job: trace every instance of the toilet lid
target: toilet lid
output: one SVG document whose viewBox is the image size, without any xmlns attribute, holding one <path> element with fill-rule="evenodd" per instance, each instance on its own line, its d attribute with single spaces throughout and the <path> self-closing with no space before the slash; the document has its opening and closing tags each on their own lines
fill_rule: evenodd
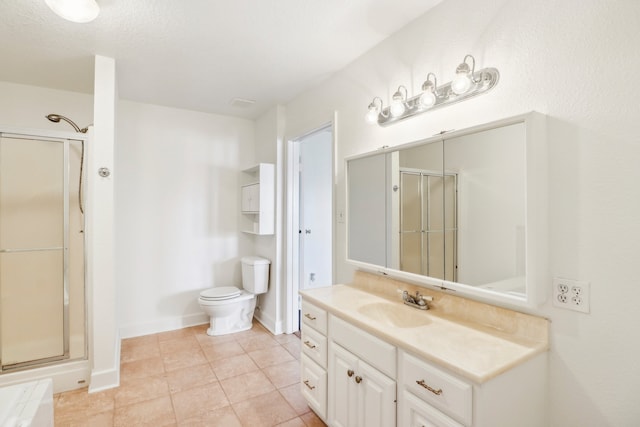
<svg viewBox="0 0 640 427">
<path fill-rule="evenodd" d="M 235 298 L 241 294 L 241 290 L 236 287 L 230 286 L 224 287 L 218 287 L 212 288 L 205 290 L 200 293 L 200 297 L 205 300 L 221 300 Z"/>
</svg>

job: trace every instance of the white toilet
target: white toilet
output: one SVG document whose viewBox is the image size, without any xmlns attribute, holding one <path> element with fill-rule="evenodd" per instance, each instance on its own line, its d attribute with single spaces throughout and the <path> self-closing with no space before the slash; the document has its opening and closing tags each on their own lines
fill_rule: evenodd
<svg viewBox="0 0 640 427">
<path fill-rule="evenodd" d="M 251 329 L 253 316 L 256 304 L 256 295 L 266 293 L 268 288 L 270 261 L 261 257 L 250 256 L 241 258 L 242 274 L 242 289 L 232 286 L 210 288 L 201 292 L 198 301 L 201 308 L 210 318 L 210 326 L 207 330 L 207 334 L 213 336 L 223 335 Z"/>
</svg>

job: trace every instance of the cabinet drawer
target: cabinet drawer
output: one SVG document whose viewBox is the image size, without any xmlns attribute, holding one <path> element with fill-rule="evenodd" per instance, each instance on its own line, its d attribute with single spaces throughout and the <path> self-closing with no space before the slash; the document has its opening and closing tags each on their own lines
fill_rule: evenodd
<svg viewBox="0 0 640 427">
<path fill-rule="evenodd" d="M 400 352 L 400 381 L 405 388 L 421 399 L 463 424 L 469 426 L 472 422 L 472 385 L 458 379 L 440 369 L 404 352 Z"/>
<path fill-rule="evenodd" d="M 455 421 L 406 390 L 402 391 L 401 404 L 400 425 L 410 427 L 422 427 L 426 426 L 441 427 L 464 427 Z"/>
<path fill-rule="evenodd" d="M 373 366 L 393 379 L 396 379 L 396 347 L 334 316 L 330 316 L 329 323 L 330 338 Z"/>
<path fill-rule="evenodd" d="M 319 366 L 303 353 L 301 356 L 301 391 L 303 396 L 309 405 L 322 419 L 326 419 L 327 399 L 327 372 Z"/>
<path fill-rule="evenodd" d="M 302 348 L 302 352 L 308 356 L 325 369 L 327 365 L 327 338 L 317 331 L 309 327 L 303 326 L 301 336 Z"/>
<path fill-rule="evenodd" d="M 301 308 L 301 315 L 303 323 L 311 327 L 324 335 L 328 334 L 327 333 L 327 315 L 326 311 L 315 306 L 303 300 Z"/>
</svg>

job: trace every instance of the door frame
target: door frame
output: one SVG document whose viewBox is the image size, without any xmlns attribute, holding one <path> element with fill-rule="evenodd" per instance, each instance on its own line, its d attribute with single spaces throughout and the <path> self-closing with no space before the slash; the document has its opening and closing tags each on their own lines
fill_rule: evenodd
<svg viewBox="0 0 640 427">
<path fill-rule="evenodd" d="M 301 140 L 310 135 L 329 128 L 331 132 L 331 155 L 332 159 L 331 166 L 332 170 L 331 197 L 332 226 L 331 239 L 332 265 L 331 278 L 334 283 L 336 270 L 335 263 L 335 237 L 336 229 L 335 224 L 336 170 L 336 121 L 334 116 L 332 120 L 324 123 L 294 137 L 286 138 L 286 185 L 285 251 L 285 282 L 286 290 L 285 294 L 284 333 L 292 333 L 299 330 L 299 321 L 298 317 L 299 303 L 300 248 L 299 241 L 299 174 L 300 170 L 299 157 L 299 145 Z"/>
</svg>

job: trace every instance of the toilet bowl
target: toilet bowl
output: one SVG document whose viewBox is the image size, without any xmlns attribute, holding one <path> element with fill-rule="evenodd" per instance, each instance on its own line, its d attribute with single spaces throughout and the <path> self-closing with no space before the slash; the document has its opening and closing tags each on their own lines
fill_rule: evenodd
<svg viewBox="0 0 640 427">
<path fill-rule="evenodd" d="M 226 286 L 209 288 L 201 292 L 198 301 L 201 308 L 210 318 L 210 324 L 206 334 L 213 336 L 223 335 L 251 329 L 253 316 L 256 305 L 256 296 L 267 292 L 268 288 L 269 268 L 270 260 L 258 257 L 243 257 L 241 261 L 242 267 L 242 289 L 234 286 Z"/>
</svg>

